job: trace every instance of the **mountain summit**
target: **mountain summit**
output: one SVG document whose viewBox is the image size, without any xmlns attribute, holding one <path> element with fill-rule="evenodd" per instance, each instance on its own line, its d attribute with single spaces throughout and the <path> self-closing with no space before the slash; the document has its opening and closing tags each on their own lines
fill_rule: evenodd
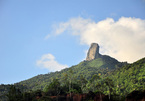
<svg viewBox="0 0 145 101">
<path fill-rule="evenodd" d="M 70 70 L 73 71 L 73 77 L 77 78 L 79 80 L 81 77 L 82 74 L 85 79 L 83 80 L 87 80 L 90 81 L 94 74 L 95 75 L 99 75 L 103 78 L 110 76 L 112 72 L 112 79 L 113 77 L 115 81 L 119 81 L 120 84 L 121 85 L 123 85 L 122 82 L 126 82 L 126 79 L 132 81 L 130 82 L 135 82 L 137 81 L 134 76 L 133 70 L 131 69 L 132 65 L 132 64 L 129 65 L 128 63 L 124 62 L 120 62 L 114 58 L 107 55 L 103 55 L 99 53 L 99 45 L 96 43 L 92 43 L 89 50 L 85 61 L 80 62 L 80 63 L 69 68 L 64 69 L 60 71 L 53 72 L 46 74 L 42 74 L 31 78 L 27 80 L 22 81 L 14 84 L 18 89 L 19 87 L 21 91 L 24 92 L 32 90 L 32 91 L 36 91 L 39 89 L 41 90 L 45 88 L 49 84 L 53 81 L 52 80 L 57 78 L 60 82 L 60 84 L 67 80 L 68 77 L 69 79 L 70 71 Z M 0 101 L 7 101 L 5 100 L 1 100 L 1 95 L 3 95 L 5 96 L 9 90 L 10 86 L 11 85 L 0 85 Z M 143 68 L 145 65 L 145 59 L 141 60 L 142 61 L 137 62 L 134 68 L 138 66 L 138 71 L 142 71 L 144 69 L 144 70 L 140 75 L 142 76 L 145 70 L 144 68 Z M 129 76 L 127 74 L 131 71 L 132 71 Z M 127 79 L 131 76 L 132 74 L 132 78 L 131 79 Z M 140 66 L 142 66 L 142 70 L 140 70 Z M 92 86 L 89 88 L 93 90 Z M 119 68 L 123 68 L 122 67 L 124 66 L 123 70 Z M 127 71 L 129 68 L 130 68 L 130 71 Z M 143 80 L 141 77 L 139 80 Z M 133 83 L 128 84 L 131 85 L 133 85 Z M 126 71 L 125 74 L 122 72 Z M 118 75 L 122 75 L 123 76 L 118 76 Z M 127 78 L 125 78 L 125 76 L 127 77 L 129 77 Z M 118 74 L 115 73 L 118 72 Z M 71 80 L 74 81 L 76 80 Z M 88 84 L 89 86 L 89 81 Z M 137 71 L 136 73 L 138 73 Z M 122 79 L 123 77 L 124 79 Z M 116 85 L 118 85 L 117 83 Z M 115 71 L 117 72 L 114 72 Z M 118 79 L 119 77 L 119 80 Z"/>
<path fill-rule="evenodd" d="M 96 59 L 100 57 L 101 55 L 99 52 L 99 45 L 96 43 L 92 43 L 87 54 L 86 60 L 88 61 Z"/>
</svg>

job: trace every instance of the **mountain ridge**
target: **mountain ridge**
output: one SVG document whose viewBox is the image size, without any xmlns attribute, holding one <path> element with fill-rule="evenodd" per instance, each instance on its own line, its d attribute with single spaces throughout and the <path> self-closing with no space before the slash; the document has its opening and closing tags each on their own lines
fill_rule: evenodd
<svg viewBox="0 0 145 101">
<path fill-rule="evenodd" d="M 101 54 L 97 57 L 96 58 L 95 54 L 99 54 L 99 49 L 95 49 L 96 50 L 94 51 L 98 53 L 93 53 L 95 58 L 92 58 L 92 59 L 88 61 L 87 59 L 83 61 L 76 65 L 64 69 L 60 71 L 53 72 L 46 74 L 42 74 L 35 76 L 31 78 L 14 84 L 17 88 L 20 88 L 22 92 L 26 92 L 31 90 L 34 91 L 39 90 L 37 89 L 43 90 L 45 87 L 46 86 L 54 80 L 52 79 L 57 79 L 61 82 L 59 83 L 63 82 L 64 76 L 66 74 L 68 74 L 70 69 L 73 71 L 73 75 L 76 79 L 80 79 L 80 76 L 83 75 L 85 79 L 89 81 L 93 76 L 94 75 L 99 75 L 102 79 L 103 80 L 107 77 L 112 78 L 113 81 L 115 81 L 114 85 L 118 87 L 116 88 L 115 86 L 114 89 L 116 90 L 117 94 L 127 94 L 131 92 L 133 90 L 139 88 L 139 90 L 145 88 L 143 85 L 144 84 L 145 86 L 145 58 L 143 58 L 131 64 L 129 64 L 126 62 L 120 62 L 116 59 L 110 56 L 106 55 L 101 55 Z M 10 85 L 0 85 L 0 96 L 8 92 Z M 127 82 L 127 80 L 129 81 L 131 82 Z M 143 82 L 143 83 L 141 82 L 142 80 Z M 120 89 L 120 91 L 117 90 Z M 95 47 L 96 48 L 99 46 Z M 136 86 L 137 85 L 139 86 Z"/>
<path fill-rule="evenodd" d="M 41 74 L 31 78 L 14 84 L 17 88 L 20 88 L 22 92 L 30 91 L 32 90 L 34 91 L 39 89 L 43 90 L 46 85 L 50 85 L 49 84 L 52 80 L 57 78 L 58 79 L 60 80 L 60 83 L 63 76 L 60 75 L 63 75 L 65 73 L 67 73 L 70 68 L 72 68 L 72 70 L 77 70 L 73 72 L 78 74 L 74 75 L 79 78 L 80 75 L 84 75 L 84 77 L 88 80 L 95 74 L 101 74 L 101 78 L 107 78 L 105 77 L 113 78 L 114 84 L 116 85 L 115 88 L 116 92 L 122 96 L 125 96 L 122 94 L 128 94 L 132 91 L 136 89 L 138 90 L 143 89 L 145 89 L 145 87 L 142 85 L 145 85 L 145 58 L 143 58 L 131 64 L 129 64 L 125 62 L 117 62 L 119 61 L 109 56 L 105 55 L 103 56 L 106 57 L 112 60 L 116 61 L 116 68 L 110 68 L 110 71 L 104 64 L 105 68 L 101 67 L 102 68 L 93 67 L 93 62 L 101 60 L 101 58 L 99 58 L 89 61 L 83 61 L 76 65 L 69 68 L 64 69 L 60 71 L 48 73 L 49 74 Z M 10 87 L 10 85 L 0 85 L 0 96 L 7 93 Z M 135 70 L 130 73 L 134 74 L 130 76 L 131 80 L 128 80 L 132 83 L 128 84 L 130 83 L 127 81 L 129 77 L 128 78 L 128 73 L 130 72 L 125 72 L 125 76 L 123 75 L 124 73 L 124 71 L 128 71 L 130 69 L 134 69 Z M 125 86 L 121 83 L 125 82 L 127 86 Z M 140 70 L 138 71 L 139 73 L 135 72 L 135 73 L 133 72 L 137 70 L 136 69 Z M 118 86 L 121 88 L 116 88 L 116 86 Z M 137 73 L 137 77 L 133 76 L 134 75 L 136 75 Z M 140 71 L 142 76 L 139 76 L 140 74 Z M 104 58 L 109 62 L 108 59 Z M 141 80 L 143 81 L 143 82 L 138 81 Z M 134 85 L 133 82 L 136 82 Z M 87 71 L 87 72 L 85 71 L 86 69 Z M 139 84 L 138 82 L 139 82 L 141 83 Z M 117 90 L 120 89 L 119 91 Z M 103 66 L 102 64 L 101 66 Z M 135 68 L 136 66 L 137 68 Z M 123 81 L 122 79 L 123 77 Z M 81 71 L 78 71 L 79 70 Z M 131 86 L 132 85 L 134 86 Z M 139 86 L 136 86 L 137 85 Z M 140 89 L 137 89 L 138 88 Z"/>
<path fill-rule="evenodd" d="M 111 57 L 106 55 L 102 55 L 100 58 L 94 59 L 90 61 L 83 61 L 81 62 L 77 65 L 75 65 L 71 67 L 64 69 L 60 71 L 52 72 L 47 74 L 43 74 L 42 76 L 42 74 L 31 78 L 27 80 L 25 80 L 15 84 L 16 85 L 26 85 L 26 87 L 29 83 L 27 82 L 34 82 L 34 84 L 33 85 L 29 85 L 28 89 L 36 90 L 37 89 L 43 89 L 43 88 L 46 84 L 47 83 L 52 82 L 50 81 L 54 78 L 57 78 L 61 80 L 63 78 L 62 74 L 68 72 L 70 68 L 74 71 L 75 76 L 76 76 L 78 79 L 79 75 L 83 74 L 83 75 L 88 73 L 89 74 L 85 76 L 88 80 L 95 74 L 103 72 L 102 73 L 102 74 L 106 74 L 107 72 L 107 68 L 110 71 L 120 67 L 127 64 L 126 62 L 120 62 L 117 60 Z M 105 71 L 102 71 L 103 70 Z M 34 79 L 36 80 L 33 80 Z"/>
</svg>

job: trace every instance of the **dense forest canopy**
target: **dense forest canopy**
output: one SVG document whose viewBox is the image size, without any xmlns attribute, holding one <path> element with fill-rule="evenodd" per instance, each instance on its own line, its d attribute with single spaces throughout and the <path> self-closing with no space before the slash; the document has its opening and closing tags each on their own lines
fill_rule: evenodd
<svg viewBox="0 0 145 101">
<path fill-rule="evenodd" d="M 25 92 L 30 94 L 31 95 L 38 93 L 38 92 L 42 94 L 42 92 L 47 96 L 52 96 L 62 94 L 66 94 L 71 92 L 76 93 L 88 93 L 89 91 L 96 92 L 100 92 L 100 94 L 104 94 L 109 96 L 110 97 L 112 96 L 110 95 L 119 96 L 120 100 L 125 98 L 125 96 L 135 90 L 141 91 L 145 90 L 145 58 L 139 60 L 131 64 L 129 64 L 125 62 L 119 62 L 115 59 L 105 55 L 103 57 L 99 58 L 89 61 L 84 61 L 76 65 L 69 68 L 64 69 L 58 72 L 54 72 L 43 75 L 39 75 L 27 80 L 17 83 L 14 84 L 13 91 L 16 89 L 15 93 L 16 92 L 20 91 L 23 96 Z M 0 94 L 1 98 L 5 99 L 4 95 L 10 97 L 9 93 L 12 88 L 12 85 L 2 85 L 4 84 L 0 85 Z"/>
</svg>

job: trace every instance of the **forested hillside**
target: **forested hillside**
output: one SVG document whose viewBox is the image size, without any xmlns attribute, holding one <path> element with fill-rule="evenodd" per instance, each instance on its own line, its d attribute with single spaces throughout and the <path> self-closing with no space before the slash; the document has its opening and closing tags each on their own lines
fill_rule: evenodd
<svg viewBox="0 0 145 101">
<path fill-rule="evenodd" d="M 108 71 L 110 71 L 120 67 L 127 64 L 128 63 L 123 63 L 119 62 L 115 59 L 111 57 L 106 55 L 102 55 L 102 57 L 100 58 L 98 58 L 94 60 L 88 61 L 84 61 L 80 63 L 77 65 L 70 67 L 73 71 L 73 75 L 75 78 L 79 78 L 81 76 L 79 75 L 83 75 L 88 81 L 94 74 L 96 74 L 100 73 L 103 77 L 103 75 L 107 75 Z M 47 74 L 41 75 L 36 76 L 27 80 L 19 82 L 20 83 L 15 83 L 15 86 L 20 88 L 23 91 L 36 90 L 41 89 L 41 90 L 47 85 L 55 78 L 57 78 L 61 81 L 64 77 L 66 73 L 67 74 L 69 70 L 69 68 L 65 68 L 67 69 L 64 69 L 58 72 L 52 72 Z M 9 85 L 0 85 L 1 91 L 2 92 L 7 92 L 7 91 L 9 87 Z"/>
<path fill-rule="evenodd" d="M 42 89 L 52 81 L 52 79 L 56 78 L 60 80 L 60 81 L 64 78 L 65 74 L 67 74 L 70 68 L 73 70 L 73 75 L 75 78 L 79 78 L 81 74 L 82 75 L 88 80 L 95 74 L 99 74 L 99 72 L 102 76 L 107 75 L 108 71 L 109 73 L 110 71 L 120 67 L 127 64 L 128 63 L 121 63 L 116 60 L 117 59 L 112 58 L 109 56 L 108 56 L 105 55 L 100 58 L 98 58 L 94 60 L 88 61 L 84 61 L 80 63 L 79 64 L 63 70 L 58 72 L 49 73 L 44 75 L 39 75 L 32 78 L 15 84 L 17 87 L 17 85 L 26 86 L 27 88 L 27 90 L 33 90 Z"/>
<path fill-rule="evenodd" d="M 142 59 L 141 59 L 136 62 L 135 62 L 132 64 L 127 65 L 121 68 L 119 68 L 115 70 L 111 73 L 109 77 L 112 78 L 116 87 L 116 89 L 115 89 L 118 95 L 119 94 L 123 94 L 121 95 L 125 94 L 124 95 L 129 93 L 133 91 L 134 90 L 141 90 L 145 89 L 145 58 L 144 58 Z"/>
<path fill-rule="evenodd" d="M 51 86 L 54 90 L 53 86 L 56 82 L 56 81 L 60 84 L 60 88 L 62 88 L 66 94 L 70 92 L 69 85 L 71 84 L 73 88 L 71 88 L 71 92 L 80 93 L 86 93 L 90 91 L 96 92 L 100 92 L 107 95 L 119 96 L 120 99 L 124 99 L 126 95 L 130 93 L 135 90 L 145 90 L 145 58 L 139 60 L 131 64 L 129 64 L 125 62 L 119 62 L 115 59 L 110 57 L 111 56 L 102 55 L 102 57 L 89 61 L 84 61 L 76 65 L 69 68 L 64 69 L 58 72 L 54 72 L 43 75 L 39 75 L 24 81 L 14 84 L 16 88 L 20 89 L 22 93 L 23 92 L 27 92 L 40 90 L 46 92 L 46 93 L 52 91 Z M 1 95 L 5 94 L 9 91 L 10 85 L 0 85 L 0 93 Z"/>
</svg>

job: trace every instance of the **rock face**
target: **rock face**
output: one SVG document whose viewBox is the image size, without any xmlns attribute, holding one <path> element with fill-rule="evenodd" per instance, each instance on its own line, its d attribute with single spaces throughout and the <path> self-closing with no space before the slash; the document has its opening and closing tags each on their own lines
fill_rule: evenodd
<svg viewBox="0 0 145 101">
<path fill-rule="evenodd" d="M 89 49 L 88 53 L 87 54 L 86 60 L 89 61 L 100 57 L 102 55 L 100 54 L 99 53 L 99 45 L 96 43 L 92 43 L 90 48 Z"/>
</svg>

